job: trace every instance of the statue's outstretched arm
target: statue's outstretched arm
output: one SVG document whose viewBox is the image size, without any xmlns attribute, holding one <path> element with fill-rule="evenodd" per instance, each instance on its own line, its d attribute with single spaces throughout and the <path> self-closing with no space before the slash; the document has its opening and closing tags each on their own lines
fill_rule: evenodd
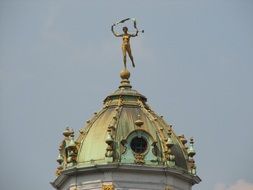
<svg viewBox="0 0 253 190">
<path fill-rule="evenodd" d="M 130 34 L 131 37 L 135 37 L 138 36 L 139 31 L 137 29 L 135 34 Z"/>
<path fill-rule="evenodd" d="M 115 24 L 111 26 L 111 30 L 114 36 L 117 37 L 122 37 L 124 35 L 120 34 L 117 34 L 114 30 L 114 28 Z"/>
</svg>

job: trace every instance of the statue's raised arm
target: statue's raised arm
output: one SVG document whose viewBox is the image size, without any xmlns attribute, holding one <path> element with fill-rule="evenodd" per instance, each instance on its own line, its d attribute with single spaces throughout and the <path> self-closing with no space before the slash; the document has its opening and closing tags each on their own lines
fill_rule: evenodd
<svg viewBox="0 0 253 190">
<path fill-rule="evenodd" d="M 123 35 L 124 34 L 119 34 L 114 31 L 114 26 L 116 26 L 114 23 L 111 27 L 111 30 L 114 36 L 117 37 L 122 37 Z"/>
<path fill-rule="evenodd" d="M 136 33 L 132 34 L 130 34 L 131 37 L 135 37 L 138 36 L 139 31 L 137 30 L 136 29 Z"/>
</svg>

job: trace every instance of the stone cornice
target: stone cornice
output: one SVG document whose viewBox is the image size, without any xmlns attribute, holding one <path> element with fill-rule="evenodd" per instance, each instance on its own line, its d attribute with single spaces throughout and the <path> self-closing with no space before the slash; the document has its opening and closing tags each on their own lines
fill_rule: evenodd
<svg viewBox="0 0 253 190">
<path fill-rule="evenodd" d="M 121 172 L 145 174 L 149 173 L 150 174 L 163 174 L 167 176 L 170 176 L 178 178 L 188 182 L 189 183 L 193 185 L 198 183 L 202 180 L 197 176 L 191 175 L 184 170 L 181 170 L 177 168 L 172 168 L 157 166 L 158 167 L 147 166 L 143 166 L 124 164 L 106 164 L 102 165 L 95 165 L 87 167 L 73 167 L 66 170 L 51 183 L 55 188 L 61 186 L 68 178 L 77 174 L 87 174 L 87 175 L 91 173 L 112 172 Z"/>
</svg>

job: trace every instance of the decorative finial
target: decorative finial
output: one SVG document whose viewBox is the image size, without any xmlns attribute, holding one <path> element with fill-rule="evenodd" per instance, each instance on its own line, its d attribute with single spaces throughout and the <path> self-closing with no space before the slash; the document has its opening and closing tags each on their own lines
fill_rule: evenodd
<svg viewBox="0 0 253 190">
<path fill-rule="evenodd" d="M 71 134 L 72 133 L 69 127 L 65 127 L 67 128 L 63 131 L 63 134 L 67 139 Z"/>
<path fill-rule="evenodd" d="M 171 148 L 174 144 L 174 143 L 171 137 L 172 131 L 170 127 L 168 130 L 168 138 L 166 144 L 168 148 Z"/>
<path fill-rule="evenodd" d="M 193 138 L 194 137 L 190 138 L 190 145 L 188 149 L 188 153 L 189 157 L 193 157 L 196 153 L 193 146 L 194 145 L 194 141 Z"/>
<path fill-rule="evenodd" d="M 60 152 L 57 158 L 57 162 L 59 163 L 60 166 L 62 164 L 64 160 L 63 159 L 62 154 L 61 156 Z"/>
<path fill-rule="evenodd" d="M 122 84 L 118 87 L 121 88 L 131 88 L 132 86 L 131 87 L 129 79 L 130 77 L 130 72 L 126 69 L 124 69 L 120 72 L 120 76 L 122 80 L 121 83 Z"/>
<path fill-rule="evenodd" d="M 139 31 L 137 27 L 137 23 L 135 18 L 127 18 L 115 23 L 111 26 L 111 30 L 114 36 L 117 37 L 122 37 L 123 42 L 121 48 L 122 48 L 123 58 L 124 67 L 125 69 L 127 68 L 126 63 L 126 55 L 127 53 L 132 63 L 132 66 L 135 67 L 135 65 L 131 50 L 130 43 L 130 38 L 132 37 L 136 37 L 140 31 L 141 32 L 144 33 L 144 30 Z M 128 33 L 128 28 L 125 26 L 122 28 L 123 32 L 122 34 L 119 34 L 114 31 L 114 27 L 127 21 L 128 21 L 131 20 L 133 21 L 133 25 L 136 31 L 132 34 Z"/>
<path fill-rule="evenodd" d="M 181 135 L 178 136 L 178 137 L 181 142 L 184 146 L 185 149 L 188 149 L 187 144 L 186 146 L 187 140 L 183 134 Z"/>
<path fill-rule="evenodd" d="M 120 76 L 122 80 L 128 80 L 130 77 L 130 72 L 126 69 L 125 69 L 120 72 Z"/>
<path fill-rule="evenodd" d="M 106 151 L 105 155 L 107 162 L 112 162 L 113 160 L 113 154 L 114 142 L 110 132 L 107 132 L 107 136 L 105 140 L 105 141 L 107 145 Z"/>
<path fill-rule="evenodd" d="M 74 140 L 74 131 L 70 131 L 73 132 L 70 136 L 70 138 L 69 142 L 66 147 L 67 149 L 71 150 L 76 149 L 76 144 Z"/>
<path fill-rule="evenodd" d="M 190 138 L 190 144 L 188 149 L 188 153 L 189 159 L 188 157 L 189 169 L 189 173 L 194 174 L 192 175 L 196 175 L 196 165 L 194 159 L 195 158 L 193 158 L 196 153 L 193 146 L 194 142 L 193 138 Z"/>
<path fill-rule="evenodd" d="M 175 155 L 173 154 L 171 149 L 174 145 L 174 143 L 171 137 L 172 133 L 171 125 L 170 127 L 169 125 L 168 132 L 168 138 L 166 142 L 167 150 L 166 152 L 167 156 L 166 155 L 167 159 L 167 162 L 168 166 L 173 167 L 175 166 Z"/>
<path fill-rule="evenodd" d="M 136 124 L 139 128 L 140 127 L 145 123 L 141 120 L 141 116 L 139 115 L 138 114 L 138 118 L 135 122 L 135 126 Z"/>
</svg>

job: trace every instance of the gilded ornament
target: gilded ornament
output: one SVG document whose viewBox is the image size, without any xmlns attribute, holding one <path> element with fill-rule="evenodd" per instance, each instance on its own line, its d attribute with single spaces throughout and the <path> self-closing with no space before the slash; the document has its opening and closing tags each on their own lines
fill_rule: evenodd
<svg viewBox="0 0 253 190">
<path fill-rule="evenodd" d="M 126 59 L 127 53 L 132 63 L 132 66 L 135 67 L 134 59 L 133 58 L 131 49 L 130 44 L 130 38 L 138 36 L 139 31 L 140 32 L 144 33 L 144 30 L 140 31 L 138 30 L 137 25 L 136 19 L 132 18 L 126 18 L 128 19 L 124 19 L 116 23 L 111 26 L 111 30 L 114 36 L 117 37 L 122 37 L 122 41 L 123 40 L 121 48 L 122 48 L 123 58 L 124 67 L 126 70 Z M 119 34 L 114 31 L 114 27 L 127 21 L 132 19 L 136 32 L 133 34 L 128 33 L 128 29 L 125 25 L 122 29 L 123 31 L 123 34 Z"/>
<path fill-rule="evenodd" d="M 102 190 L 114 190 L 115 189 L 113 184 L 103 184 L 102 186 Z"/>
<path fill-rule="evenodd" d="M 139 128 L 140 127 L 145 123 L 140 119 L 142 117 L 139 115 L 138 114 L 138 118 L 135 122 L 135 126 L 136 124 Z"/>
<path fill-rule="evenodd" d="M 135 163 L 141 165 L 145 164 L 144 157 L 144 155 L 142 154 L 137 154 L 133 155 L 135 156 Z"/>
</svg>

